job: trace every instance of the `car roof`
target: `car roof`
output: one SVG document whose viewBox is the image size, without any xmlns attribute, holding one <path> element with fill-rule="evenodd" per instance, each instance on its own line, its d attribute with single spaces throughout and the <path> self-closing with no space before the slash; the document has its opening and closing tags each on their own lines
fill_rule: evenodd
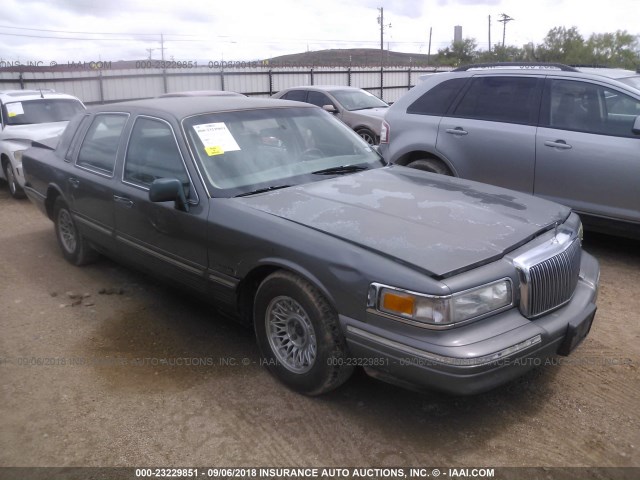
<svg viewBox="0 0 640 480">
<path fill-rule="evenodd" d="M 246 96 L 242 94 L 237 92 L 222 90 L 196 90 L 192 91 L 181 91 L 166 93 L 158 96 L 158 98 L 173 97 L 191 97 L 198 96 L 196 97 L 217 96 Z"/>
<path fill-rule="evenodd" d="M 348 90 L 359 91 L 363 89 L 357 87 L 336 85 L 310 85 L 308 86 L 299 86 L 282 89 L 282 91 L 296 90 L 300 90 L 302 89 L 306 90 L 323 91 L 336 91 L 341 90 L 339 91 Z"/>
<path fill-rule="evenodd" d="M 233 96 L 187 97 L 166 97 L 116 103 L 92 107 L 89 111 L 96 112 L 117 112 L 124 111 L 140 113 L 151 113 L 168 115 L 178 119 L 194 115 L 231 111 L 250 110 L 274 108 L 290 108 L 294 107 L 311 108 L 319 108 L 307 103 L 267 98 L 253 98 L 242 96 Z"/>
<path fill-rule="evenodd" d="M 44 98 L 45 99 L 67 99 L 80 100 L 73 96 L 68 94 L 54 92 L 56 91 L 50 89 L 34 90 L 0 90 L 0 99 L 4 103 L 24 101 Z"/>
<path fill-rule="evenodd" d="M 621 79 L 633 77 L 640 77 L 640 73 L 635 72 L 632 70 L 621 69 L 617 68 L 595 67 L 575 67 L 581 72 L 603 76 L 614 79 Z"/>
</svg>

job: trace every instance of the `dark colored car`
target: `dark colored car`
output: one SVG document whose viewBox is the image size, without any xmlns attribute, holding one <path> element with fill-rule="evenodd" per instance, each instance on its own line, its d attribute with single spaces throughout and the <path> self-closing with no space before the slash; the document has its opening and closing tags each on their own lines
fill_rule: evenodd
<svg viewBox="0 0 640 480">
<path fill-rule="evenodd" d="M 321 394 L 343 383 L 357 365 L 378 376 L 460 394 L 480 392 L 502 384 L 539 364 L 542 358 L 571 352 L 587 334 L 594 316 L 599 270 L 596 260 L 581 249 L 581 221 L 569 208 L 524 194 L 399 166 L 387 166 L 378 153 L 328 112 L 301 102 L 235 98 L 167 98 L 101 106 L 76 117 L 68 126 L 55 150 L 35 146 L 24 154 L 27 194 L 53 222 L 63 256 L 78 266 L 93 259 L 97 251 L 143 269 L 218 303 L 255 328 L 257 340 L 267 368 L 292 389 L 308 394 Z"/>
</svg>

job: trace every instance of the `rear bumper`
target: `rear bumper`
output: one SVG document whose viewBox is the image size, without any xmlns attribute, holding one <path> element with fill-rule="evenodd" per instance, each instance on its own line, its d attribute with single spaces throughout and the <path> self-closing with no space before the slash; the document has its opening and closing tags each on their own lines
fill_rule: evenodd
<svg viewBox="0 0 640 480">
<path fill-rule="evenodd" d="M 596 311 L 597 285 L 599 269 L 596 259 L 587 254 L 583 254 L 581 277 L 571 301 L 562 307 L 537 319 L 524 321 L 517 307 L 500 314 L 502 323 L 515 326 L 496 335 L 483 336 L 484 332 L 493 331 L 488 328 L 481 328 L 482 322 L 491 321 L 487 319 L 477 322 L 473 329 L 475 338 L 464 345 L 438 345 L 438 332 L 432 332 L 432 341 L 426 341 L 406 336 L 406 332 L 384 330 L 365 323 L 341 316 L 340 320 L 353 358 L 373 376 L 396 383 L 437 390 L 457 395 L 468 395 L 480 393 L 499 386 L 522 375 L 533 368 L 547 364 L 549 358 L 557 354 L 568 354 L 575 349 L 588 333 Z M 461 333 L 471 326 L 458 327 Z"/>
</svg>

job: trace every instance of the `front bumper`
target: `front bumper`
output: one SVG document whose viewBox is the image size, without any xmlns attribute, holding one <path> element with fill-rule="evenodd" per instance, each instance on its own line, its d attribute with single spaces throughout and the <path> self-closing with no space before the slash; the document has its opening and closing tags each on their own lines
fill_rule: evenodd
<svg viewBox="0 0 640 480">
<path fill-rule="evenodd" d="M 544 365 L 546 359 L 557 354 L 569 354 L 588 334 L 595 314 L 599 268 L 597 261 L 583 251 L 580 279 L 571 300 L 562 307 L 534 320 L 528 320 L 515 308 L 477 322 L 446 331 L 430 331 L 402 325 L 392 328 L 382 328 L 374 322 L 361 322 L 345 316 L 339 316 L 353 358 L 372 375 L 393 382 L 438 390 L 457 395 L 477 394 L 494 388 L 520 376 L 537 366 Z"/>
</svg>

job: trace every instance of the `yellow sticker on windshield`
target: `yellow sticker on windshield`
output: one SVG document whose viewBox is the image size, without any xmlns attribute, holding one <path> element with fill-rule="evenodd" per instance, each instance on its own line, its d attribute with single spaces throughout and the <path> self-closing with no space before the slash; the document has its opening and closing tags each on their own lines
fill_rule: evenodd
<svg viewBox="0 0 640 480">
<path fill-rule="evenodd" d="M 195 125 L 193 128 L 199 137 L 203 145 L 205 151 L 208 156 L 222 155 L 226 152 L 233 151 L 239 151 L 240 147 L 224 122 L 217 122 L 215 123 Z"/>
<path fill-rule="evenodd" d="M 21 102 L 12 102 L 14 103 L 10 103 L 6 104 L 6 108 L 8 116 L 9 117 L 15 117 L 15 116 L 24 114 L 24 111 Z"/>
<path fill-rule="evenodd" d="M 208 156 L 212 156 L 224 154 L 224 150 L 219 146 L 208 146 L 210 147 L 205 147 L 205 150 Z"/>
</svg>

